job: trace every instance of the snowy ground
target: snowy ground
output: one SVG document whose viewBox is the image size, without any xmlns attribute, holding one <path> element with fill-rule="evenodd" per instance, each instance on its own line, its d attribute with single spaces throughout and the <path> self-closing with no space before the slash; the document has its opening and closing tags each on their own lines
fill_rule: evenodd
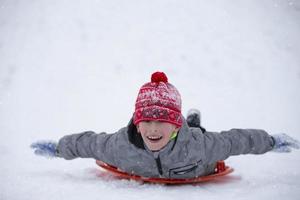
<svg viewBox="0 0 300 200">
<path fill-rule="evenodd" d="M 93 0 L 87 1 L 48 0 L 42 1 L 0 0 L 0 137 L 0 200 L 80 199 L 144 199 L 219 199 L 298 199 L 300 194 L 300 151 L 295 151 L 289 154 L 268 153 L 260 156 L 239 156 L 228 159 L 227 163 L 235 168 L 235 173 L 219 181 L 192 186 L 163 186 L 116 180 L 108 176 L 101 178 L 97 176 L 100 172 L 92 159 L 79 159 L 72 161 L 57 159 L 50 160 L 35 156 L 29 148 L 31 142 L 41 139 L 57 140 L 64 135 L 88 130 L 113 132 L 126 125 L 133 112 L 136 95 L 140 86 L 149 80 L 151 73 L 157 70 L 166 71 L 170 81 L 180 90 L 183 101 L 183 113 L 193 106 L 201 109 L 204 127 L 212 131 L 227 130 L 231 128 L 261 128 L 271 133 L 285 132 L 300 140 L 300 55 L 300 2 L 291 0 L 237 1 L 231 4 L 227 1 L 205 1 L 137 0 L 129 1 Z"/>
</svg>

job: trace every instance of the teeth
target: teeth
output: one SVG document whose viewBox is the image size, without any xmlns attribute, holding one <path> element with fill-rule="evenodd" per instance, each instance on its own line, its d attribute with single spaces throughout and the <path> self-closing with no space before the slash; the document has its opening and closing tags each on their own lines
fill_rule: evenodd
<svg viewBox="0 0 300 200">
<path fill-rule="evenodd" d="M 154 140 L 161 139 L 163 137 L 161 136 L 147 136 L 148 138 Z"/>
</svg>

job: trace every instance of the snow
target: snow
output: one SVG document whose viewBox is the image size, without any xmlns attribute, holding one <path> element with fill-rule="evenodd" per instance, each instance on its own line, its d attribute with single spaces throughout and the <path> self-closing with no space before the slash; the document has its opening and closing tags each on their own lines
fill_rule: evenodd
<svg viewBox="0 0 300 200">
<path fill-rule="evenodd" d="M 140 0 L 126 1 L 93 0 L 87 1 L 79 0 L 69 1 L 65 0 L 39 1 L 1 0 L 0 5 L 0 133 L 2 140 L 0 144 L 0 200 L 81 199 L 152 199 L 233 199 L 298 199 L 300 192 L 300 150 L 286 154 L 270 153 L 262 155 L 248 155 L 232 157 L 225 161 L 236 170 L 223 180 L 198 185 L 174 186 L 143 184 L 132 181 L 116 180 L 101 171 L 92 159 L 77 159 L 70 161 L 59 159 L 47 159 L 35 156 L 29 147 L 31 143 L 42 139 L 57 140 L 64 135 L 88 130 L 113 132 L 126 125 L 133 113 L 135 100 L 139 89 L 143 84 L 150 81 L 151 73 L 158 70 L 166 72 L 169 80 L 181 93 L 184 114 L 191 108 L 201 109 L 202 124 L 207 130 L 216 131 L 227 130 L 231 128 L 261 128 L 272 134 L 284 132 L 300 140 L 300 89 L 300 39 L 300 4 L 297 0 L 235 1 L 232 5 L 226 1 L 182 1 L 160 0 L 146 1 Z"/>
</svg>

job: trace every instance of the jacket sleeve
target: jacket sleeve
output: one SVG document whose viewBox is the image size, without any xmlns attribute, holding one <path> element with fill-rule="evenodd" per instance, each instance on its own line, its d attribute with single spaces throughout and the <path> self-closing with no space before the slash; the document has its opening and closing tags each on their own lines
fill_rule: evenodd
<svg viewBox="0 0 300 200">
<path fill-rule="evenodd" d="M 204 135 L 205 156 L 208 160 L 208 163 L 213 163 L 220 160 L 224 160 L 230 156 L 234 155 L 247 154 L 262 154 L 269 151 L 273 148 L 274 142 L 271 136 L 267 134 L 264 130 L 254 129 L 232 129 L 228 131 L 222 131 L 221 133 L 205 132 Z"/>
<path fill-rule="evenodd" d="M 82 133 L 69 135 L 62 137 L 59 141 L 57 149 L 58 151 L 58 156 L 69 160 L 80 157 L 81 158 L 92 158 L 106 162 L 112 164 L 116 163 L 114 161 L 115 153 L 117 148 L 118 132 L 113 134 L 108 134 L 104 133 L 97 134 L 91 131 L 87 131 Z"/>
</svg>

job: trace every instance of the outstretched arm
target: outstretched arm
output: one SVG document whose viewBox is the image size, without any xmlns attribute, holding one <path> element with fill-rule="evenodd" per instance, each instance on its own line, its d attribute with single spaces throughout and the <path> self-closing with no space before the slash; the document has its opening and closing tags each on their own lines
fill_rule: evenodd
<svg viewBox="0 0 300 200">
<path fill-rule="evenodd" d="M 82 133 L 69 135 L 65 136 L 59 140 L 57 148 L 58 154 L 59 156 L 64 158 L 68 160 L 80 157 L 81 158 L 89 158 L 102 159 L 102 158 L 110 148 L 109 142 L 111 137 L 112 137 L 112 134 L 108 134 L 104 133 L 97 134 L 91 131 L 87 131 Z"/>
<path fill-rule="evenodd" d="M 204 133 L 204 142 L 206 150 L 206 157 L 210 163 L 215 162 L 219 160 L 224 160 L 230 156 L 234 155 L 247 154 L 262 154 L 271 150 L 285 152 L 289 152 L 282 149 L 289 149 L 289 147 L 299 148 L 299 142 L 286 135 L 284 135 L 288 137 L 284 137 L 281 135 L 276 135 L 272 136 L 263 130 L 253 129 L 232 129 L 228 131 L 223 131 L 220 133 L 214 133 L 210 132 Z"/>
<path fill-rule="evenodd" d="M 44 156 L 49 157 L 61 157 L 69 160 L 80 157 L 81 158 L 93 158 L 101 160 L 105 162 L 113 164 L 114 162 L 114 158 L 115 152 L 117 148 L 115 144 L 117 140 L 118 134 L 109 134 L 103 133 L 97 134 L 91 131 L 83 132 L 83 133 L 68 135 L 60 139 L 58 143 L 51 141 L 40 141 L 32 144 L 31 147 L 35 150 L 35 154 Z"/>
</svg>

